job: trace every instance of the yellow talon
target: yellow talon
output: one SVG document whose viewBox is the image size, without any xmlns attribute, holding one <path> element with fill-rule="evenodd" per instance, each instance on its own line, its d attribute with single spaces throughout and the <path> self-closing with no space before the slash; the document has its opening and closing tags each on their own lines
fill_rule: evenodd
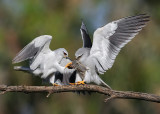
<svg viewBox="0 0 160 114">
<path fill-rule="evenodd" d="M 74 84 L 78 85 L 82 85 L 80 84 L 84 85 L 86 83 L 83 81 L 79 81 Z"/>
<path fill-rule="evenodd" d="M 72 62 L 68 63 L 65 67 L 66 68 L 70 67 L 72 64 Z"/>
<path fill-rule="evenodd" d="M 60 86 L 58 84 L 54 83 L 53 82 L 53 86 Z"/>
<path fill-rule="evenodd" d="M 71 85 L 76 85 L 76 83 L 68 83 Z"/>
</svg>

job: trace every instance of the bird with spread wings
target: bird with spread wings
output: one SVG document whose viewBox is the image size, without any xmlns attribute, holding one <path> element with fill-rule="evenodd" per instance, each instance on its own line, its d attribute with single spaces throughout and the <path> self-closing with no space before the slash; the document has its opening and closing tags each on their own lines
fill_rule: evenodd
<svg viewBox="0 0 160 114">
<path fill-rule="evenodd" d="M 15 70 L 27 72 L 35 75 L 36 76 L 40 76 L 42 79 L 47 80 L 55 86 L 58 85 L 65 85 L 69 84 L 69 79 L 72 74 L 75 71 L 65 67 L 65 65 L 72 61 L 68 58 L 68 53 L 64 48 L 60 48 L 53 51 L 49 48 L 50 43 L 52 38 L 52 36 L 48 35 L 43 35 L 36 38 L 23 48 L 12 61 L 14 63 L 18 63 L 27 60 L 29 60 L 29 67 L 19 66 L 15 66 L 14 68 Z"/>
<path fill-rule="evenodd" d="M 39 36 L 21 50 L 18 54 L 13 60 L 13 63 L 18 63 L 27 60 L 30 62 L 29 67 L 19 66 L 15 66 L 14 69 L 23 71 L 31 73 L 39 76 L 43 79 L 48 79 L 51 84 L 56 85 L 65 85 L 70 83 L 70 77 L 75 77 L 75 80 L 72 82 L 76 82 L 76 84 L 83 84 L 92 82 L 99 85 L 103 85 L 110 88 L 99 76 L 99 74 L 103 74 L 112 67 L 115 60 L 122 47 L 123 47 L 130 41 L 139 33 L 149 20 L 149 16 L 145 14 L 141 14 L 141 15 L 126 17 L 112 22 L 96 30 L 93 35 L 93 45 L 85 25 L 83 21 L 80 29 L 82 37 L 83 43 L 83 47 L 77 50 L 75 54 L 76 59 L 72 63 L 68 56 L 68 52 L 64 48 L 60 48 L 53 51 L 51 51 L 49 47 L 52 37 L 53 36 L 47 35 Z"/>
<path fill-rule="evenodd" d="M 139 33 L 149 20 L 149 16 L 145 14 L 139 14 L 141 15 L 127 17 L 111 22 L 100 28 L 99 28 L 94 32 L 93 37 L 93 45 L 90 38 L 90 37 L 86 28 L 85 24 L 82 22 L 81 29 L 80 29 L 82 37 L 83 43 L 83 47 L 77 50 L 75 54 L 76 59 L 72 62 L 67 64 L 67 67 L 71 67 L 75 69 L 80 69 L 77 72 L 76 79 L 76 83 L 81 84 L 90 83 L 92 82 L 99 85 L 103 85 L 109 88 L 110 88 L 99 76 L 99 74 L 103 74 L 109 69 L 112 67 L 115 60 L 122 47 L 123 47 L 130 41 Z M 86 69 L 82 74 L 82 72 L 81 68 L 85 69 L 83 68 L 85 67 Z M 77 67 L 82 67 L 80 68 Z"/>
</svg>

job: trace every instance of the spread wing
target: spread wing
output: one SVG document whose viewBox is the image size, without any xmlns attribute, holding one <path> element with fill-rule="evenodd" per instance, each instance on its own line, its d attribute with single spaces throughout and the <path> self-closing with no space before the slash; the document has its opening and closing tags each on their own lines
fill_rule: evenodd
<svg viewBox="0 0 160 114">
<path fill-rule="evenodd" d="M 90 48 L 92 47 L 92 43 L 89 35 L 86 27 L 84 23 L 83 24 L 83 20 L 81 26 L 80 30 L 83 42 L 83 47 Z"/>
<path fill-rule="evenodd" d="M 41 36 L 40 36 L 31 41 L 31 42 L 22 49 L 12 61 L 14 63 L 18 63 L 24 61 L 28 59 L 30 59 L 38 55 L 39 52 L 43 50 L 44 51 L 50 50 L 49 47 L 50 41 L 51 43 L 52 36 L 48 35 L 43 35 Z"/>
<path fill-rule="evenodd" d="M 149 20 L 149 16 L 148 16 L 144 14 L 140 14 L 142 15 L 132 16 L 128 17 L 120 19 L 121 20 L 114 21 L 102 27 L 97 29 L 94 33 L 93 38 L 93 45 L 90 52 L 90 56 L 94 61 L 95 66 L 96 64 L 96 68 L 98 72 L 98 73 L 102 74 L 107 70 L 112 67 L 116 57 L 120 51 L 122 47 L 123 47 L 137 35 L 142 29 Z"/>
</svg>

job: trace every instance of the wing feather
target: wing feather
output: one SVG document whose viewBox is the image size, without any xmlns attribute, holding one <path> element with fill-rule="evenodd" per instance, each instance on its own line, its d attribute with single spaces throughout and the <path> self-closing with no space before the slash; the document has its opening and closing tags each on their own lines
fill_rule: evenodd
<svg viewBox="0 0 160 114">
<path fill-rule="evenodd" d="M 145 14 L 140 14 L 142 15 L 132 16 L 120 19 L 116 21 L 114 21 L 102 27 L 97 29 L 94 33 L 93 38 L 93 44 L 90 52 L 90 56 L 89 57 L 93 59 L 97 70 L 100 74 L 102 74 L 107 70 L 112 67 L 116 57 L 120 51 L 122 47 L 123 47 L 130 41 L 139 33 L 149 20 L 149 16 Z"/>
<path fill-rule="evenodd" d="M 83 42 L 83 47 L 90 48 L 92 47 L 92 43 L 89 35 L 86 27 L 83 21 L 82 20 L 82 24 L 80 29 Z"/>
<path fill-rule="evenodd" d="M 28 59 L 30 59 L 38 55 L 40 51 L 45 50 L 43 51 L 49 50 L 49 45 L 52 38 L 52 36 L 48 35 L 44 35 L 40 36 L 31 41 L 31 42 L 22 49 L 12 61 L 14 63 L 18 63 L 24 61 Z"/>
</svg>

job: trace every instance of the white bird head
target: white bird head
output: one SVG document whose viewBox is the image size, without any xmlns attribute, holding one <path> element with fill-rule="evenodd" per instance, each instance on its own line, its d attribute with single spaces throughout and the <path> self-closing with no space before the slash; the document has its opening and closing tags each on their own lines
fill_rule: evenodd
<svg viewBox="0 0 160 114">
<path fill-rule="evenodd" d="M 62 58 L 64 58 L 68 57 L 68 53 L 66 49 L 62 48 L 58 48 L 60 49 L 56 49 L 55 52 L 58 56 L 62 56 Z"/>
<path fill-rule="evenodd" d="M 89 55 L 90 51 L 90 48 L 80 48 L 76 51 L 75 55 L 76 59 L 80 61 L 82 61 L 86 59 Z"/>
</svg>

